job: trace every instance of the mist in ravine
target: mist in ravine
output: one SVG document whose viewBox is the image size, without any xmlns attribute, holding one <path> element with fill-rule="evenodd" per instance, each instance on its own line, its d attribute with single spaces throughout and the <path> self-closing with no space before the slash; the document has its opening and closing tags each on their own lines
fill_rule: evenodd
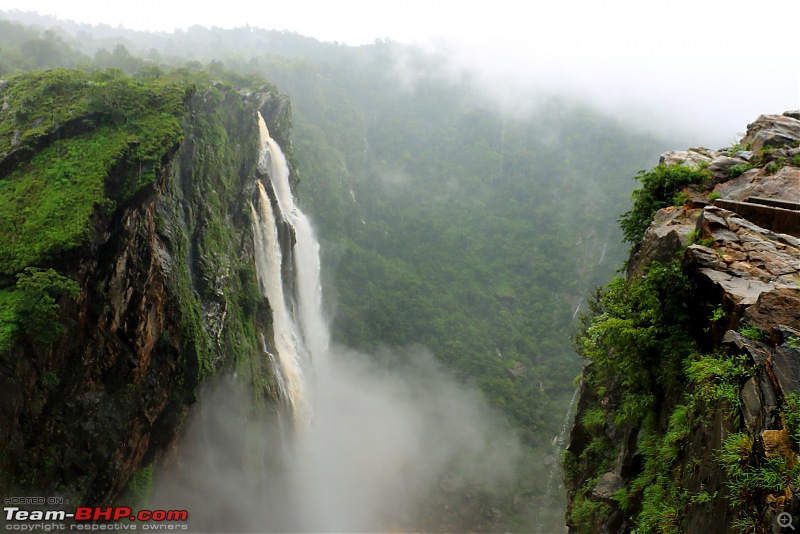
<svg viewBox="0 0 800 534">
<path fill-rule="evenodd" d="M 331 352 L 331 361 L 315 371 L 312 421 L 295 427 L 272 411 L 257 411 L 243 386 L 233 377 L 219 380 L 205 391 L 190 418 L 173 466 L 157 475 L 152 501 L 162 507 L 191 510 L 190 523 L 193 530 L 207 531 L 274 532 L 372 532 L 385 529 L 450 530 L 491 520 L 498 510 L 481 506 L 481 498 L 496 499 L 516 483 L 521 453 L 520 445 L 499 414 L 492 411 L 474 392 L 453 381 L 423 348 L 387 351 L 370 356 L 336 346 Z M 452 524 L 443 498 L 457 494 L 471 503 L 459 511 L 465 524 Z"/>
</svg>

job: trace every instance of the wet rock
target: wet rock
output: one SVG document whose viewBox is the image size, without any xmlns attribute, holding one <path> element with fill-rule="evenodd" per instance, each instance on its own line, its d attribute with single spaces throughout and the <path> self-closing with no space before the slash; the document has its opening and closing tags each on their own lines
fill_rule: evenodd
<svg viewBox="0 0 800 534">
<path fill-rule="evenodd" d="M 674 165 L 681 164 L 694 169 L 698 169 L 709 164 L 716 158 L 720 156 L 720 153 L 701 147 L 697 147 L 686 150 L 675 150 L 666 152 L 661 155 L 659 160 L 659 164 L 668 165 Z"/>
<path fill-rule="evenodd" d="M 664 262 L 672 260 L 688 242 L 690 233 L 694 230 L 694 226 L 701 211 L 675 207 L 668 207 L 658 211 L 629 263 L 628 270 L 628 277 L 640 276 L 653 261 Z"/>
<path fill-rule="evenodd" d="M 778 430 L 765 430 L 761 432 L 765 454 L 767 458 L 785 458 L 794 460 L 793 447 L 792 441 L 786 429 L 785 428 Z"/>
<path fill-rule="evenodd" d="M 617 473 L 612 471 L 604 474 L 599 477 L 598 482 L 592 492 L 593 497 L 600 500 L 610 500 L 613 494 L 617 491 L 625 487 L 622 477 Z"/>
<path fill-rule="evenodd" d="M 795 288 L 789 287 L 780 287 L 760 294 L 755 304 L 749 307 L 742 318 L 746 322 L 764 330 L 766 330 L 775 325 L 787 326 L 793 328 L 800 328 L 800 287 Z"/>
<path fill-rule="evenodd" d="M 778 403 L 775 386 L 766 373 L 760 373 L 756 376 L 752 377 L 745 383 L 740 392 L 740 399 L 742 403 L 742 413 L 746 428 L 752 433 L 755 433 L 761 429 L 767 427 L 771 422 L 766 420 L 765 415 L 776 411 L 778 407 Z"/>
<path fill-rule="evenodd" d="M 741 141 L 742 146 L 749 144 L 752 150 L 757 153 L 765 148 L 771 147 L 776 148 L 792 145 L 800 140 L 800 120 L 790 115 L 761 115 L 752 123 L 748 125 L 747 132 Z"/>
<path fill-rule="evenodd" d="M 716 186 L 715 190 L 721 198 L 738 201 L 744 201 L 753 196 L 767 198 L 783 199 L 793 201 L 800 201 L 800 188 L 798 184 L 800 180 L 800 168 L 786 166 L 771 175 L 761 169 L 753 169 L 728 182 Z"/>
</svg>

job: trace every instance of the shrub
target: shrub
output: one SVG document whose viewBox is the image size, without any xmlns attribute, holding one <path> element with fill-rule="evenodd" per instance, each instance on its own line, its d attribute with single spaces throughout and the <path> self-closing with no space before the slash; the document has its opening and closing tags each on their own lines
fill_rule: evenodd
<svg viewBox="0 0 800 534">
<path fill-rule="evenodd" d="M 765 339 L 767 333 L 763 330 L 751 325 L 743 325 L 738 328 L 738 332 L 744 336 L 748 338 L 756 341 L 760 341 Z"/>
<path fill-rule="evenodd" d="M 640 420 L 650 409 L 656 392 L 659 388 L 671 389 L 676 383 L 681 372 L 681 362 L 690 355 L 694 346 L 686 327 L 688 318 L 683 302 L 688 299 L 689 285 L 677 262 L 662 264 L 654 262 L 644 277 L 628 280 L 616 279 L 597 295 L 591 305 L 594 317 L 585 320 L 585 329 L 576 340 L 577 350 L 585 357 L 595 362 L 599 381 L 618 381 L 625 389 L 620 416 L 624 419 Z"/>
<path fill-rule="evenodd" d="M 633 208 L 621 216 L 619 220 L 624 236 L 624 240 L 633 243 L 638 242 L 643 236 L 653 217 L 658 210 L 671 204 L 678 190 L 688 185 L 702 183 L 710 176 L 706 169 L 695 169 L 681 164 L 676 165 L 660 165 L 648 171 L 641 171 L 636 175 L 635 179 L 642 183 L 642 187 L 634 190 L 632 194 Z"/>
<path fill-rule="evenodd" d="M 749 163 L 740 164 L 734 165 L 728 168 L 728 174 L 730 178 L 735 178 L 739 176 L 745 172 L 753 168 L 753 166 Z"/>
<path fill-rule="evenodd" d="M 34 268 L 27 268 L 24 272 L 17 275 L 15 313 L 17 321 L 27 333 L 31 334 L 36 341 L 42 343 L 50 343 L 60 334 L 64 331 L 64 327 L 57 319 L 58 304 L 55 299 L 62 295 L 72 297 L 78 296 L 79 287 L 76 282 L 59 274 L 51 269 L 44 271 Z"/>
</svg>

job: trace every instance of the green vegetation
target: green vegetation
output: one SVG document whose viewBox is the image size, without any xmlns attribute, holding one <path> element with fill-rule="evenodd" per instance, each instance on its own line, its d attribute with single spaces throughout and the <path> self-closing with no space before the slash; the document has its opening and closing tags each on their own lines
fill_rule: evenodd
<svg viewBox="0 0 800 534">
<path fill-rule="evenodd" d="M 709 177 L 709 171 L 680 165 L 660 165 L 648 171 L 640 171 L 635 178 L 643 185 L 632 193 L 633 207 L 620 217 L 620 225 L 623 231 L 625 241 L 634 244 L 640 241 L 653 218 L 658 210 L 673 204 L 676 191 L 688 185 L 701 184 Z"/>
<path fill-rule="evenodd" d="M 694 385 L 693 399 L 699 399 L 709 406 L 724 406 L 731 416 L 737 412 L 741 405 L 739 394 L 740 386 L 747 377 L 753 373 L 744 366 L 743 358 L 721 354 L 695 354 L 684 363 L 685 374 L 690 383 Z"/>
<path fill-rule="evenodd" d="M 179 120 L 190 88 L 184 84 L 161 80 L 135 80 L 113 71 L 88 74 L 59 69 L 52 71 L 12 77 L 3 93 L 11 104 L 6 112 L 0 112 L 0 150 L 17 152 L 22 163 L 0 182 L 0 273 L 8 275 L 22 270 L 25 266 L 43 264 L 72 249 L 86 243 L 94 229 L 93 219 L 100 209 L 108 209 L 152 182 L 165 154 L 178 144 L 182 136 Z M 105 180 L 118 171 L 122 169 L 121 183 L 109 185 Z"/>
<path fill-rule="evenodd" d="M 738 332 L 749 339 L 756 341 L 760 341 L 765 340 L 767 336 L 767 332 L 756 327 L 751 325 L 743 325 L 738 328 Z"/>
<path fill-rule="evenodd" d="M 79 294 L 78 284 L 50 269 L 43 271 L 29 266 L 24 272 L 17 275 L 17 282 L 14 290 L 0 290 L 0 353 L 8 351 L 13 345 L 19 333 L 29 334 L 36 343 L 49 344 L 64 331 L 64 326 L 58 319 L 57 313 L 59 306 L 55 300 L 61 296 L 74 297 Z"/>
<path fill-rule="evenodd" d="M 781 157 L 767 164 L 765 167 L 766 172 L 771 175 L 779 171 L 784 165 L 784 159 Z"/>
<path fill-rule="evenodd" d="M 573 499 L 571 518 L 576 526 L 576 532 L 579 534 L 591 534 L 596 532 L 595 525 L 601 524 L 606 521 L 611 511 L 609 504 L 596 501 L 586 498 L 584 494 L 578 492 Z"/>
<path fill-rule="evenodd" d="M 741 164 L 734 165 L 728 168 L 728 174 L 731 179 L 735 178 L 739 176 L 745 172 L 753 168 L 753 165 L 749 163 L 743 163 Z"/>
<path fill-rule="evenodd" d="M 617 414 L 617 423 L 641 422 L 652 409 L 657 398 L 675 387 L 681 376 L 681 366 L 694 348 L 693 342 L 687 331 L 686 324 L 688 318 L 683 304 L 688 297 L 689 286 L 677 262 L 667 264 L 652 263 L 645 277 L 635 280 L 615 279 L 601 292 L 597 294 L 591 308 L 592 316 L 585 320 L 585 328 L 577 339 L 577 350 L 595 364 L 595 372 L 590 379 L 594 387 L 600 387 L 604 384 L 619 383 L 624 389 L 623 404 Z"/>
<path fill-rule="evenodd" d="M 28 333 L 38 343 L 49 343 L 64 329 L 56 318 L 56 298 L 61 295 L 76 296 L 78 286 L 51 269 L 42 271 L 31 267 L 53 265 L 68 252 L 88 244 L 94 233 L 98 217 L 108 216 L 115 206 L 152 182 L 164 156 L 178 144 L 182 137 L 180 119 L 193 86 L 183 81 L 128 78 L 119 71 L 89 73 L 56 69 L 51 71 L 13 76 L 4 82 L 2 94 L 7 105 L 0 113 L 0 148 L 5 156 L 0 172 L 0 273 L 6 277 L 0 299 L 0 352 L 9 350 L 18 333 Z M 16 285 L 9 283 L 16 274 Z M 17 165 L 6 165 L 16 159 Z"/>
<path fill-rule="evenodd" d="M 158 175 L 159 150 L 172 143 L 175 121 L 190 121 L 197 134 L 183 141 L 197 174 L 182 176 L 182 187 L 202 190 L 203 205 L 186 203 L 197 191 L 176 192 L 172 203 L 156 214 L 156 229 L 170 241 L 170 253 L 178 264 L 200 263 L 195 279 L 181 271 L 173 284 L 181 302 L 180 329 L 163 333 L 158 347 L 198 355 L 198 369 L 187 367 L 184 378 L 187 383 L 213 372 L 220 356 L 203 337 L 205 305 L 224 305 L 227 326 L 220 343 L 230 353 L 257 353 L 251 316 L 264 304 L 252 296 L 254 276 L 250 268 L 230 261 L 231 223 L 243 215 L 225 211 L 240 189 L 232 159 L 239 154 L 215 115 L 214 107 L 233 105 L 225 86 L 207 88 L 210 80 L 224 79 L 240 87 L 266 76 L 292 97 L 293 150 L 288 155 L 301 180 L 298 187 L 304 210 L 312 215 L 322 237 L 327 296 L 335 305 L 334 339 L 362 349 L 413 343 L 428 346 L 459 380 L 474 385 L 508 418 L 533 452 L 527 465 L 525 494 L 540 497 L 547 477 L 540 457 L 553 452 L 550 440 L 562 427 L 564 406 L 574 392 L 571 382 L 582 362 L 563 348 L 573 329 L 572 318 L 588 290 L 611 276 L 623 253 L 613 221 L 627 201 L 631 185 L 622 180 L 656 156 L 665 143 L 634 132 L 608 117 L 562 98 L 541 99 L 529 113 L 501 111 L 485 98 L 486 90 L 478 82 L 456 85 L 441 62 L 386 41 L 355 49 L 320 43 L 294 35 L 245 29 L 222 32 L 197 27 L 164 42 L 159 35 L 131 36 L 124 46 L 108 38 L 92 57 L 79 53 L 77 40 L 63 46 L 63 61 L 80 62 L 100 72 L 74 77 L 61 73 L 87 99 L 58 94 L 50 116 L 41 111 L 51 105 L 43 89 L 20 113 L 25 141 L 33 153 L 54 149 L 53 127 L 70 123 L 69 144 L 91 143 L 102 127 L 115 142 L 90 158 L 119 172 L 116 190 L 91 190 L 92 176 L 82 176 L 80 206 L 69 207 L 74 219 L 35 253 L 8 245 L 8 269 L 11 274 L 30 261 L 46 263 L 85 244 L 93 221 L 137 198 Z M 9 32 L 0 34 L 5 74 L 30 68 L 19 53 L 27 40 L 59 40 L 55 37 Z M 266 389 L 269 375 L 249 358 L 241 358 L 236 367 Z M 181 91 L 203 110 L 188 117 L 180 112 Z M 521 512 L 510 505 L 502 510 L 510 525 Z M 220 298 L 214 280 L 225 279 L 232 287 Z M 127 51 L 139 42 L 148 64 Z M 88 125 L 70 119 L 91 111 L 95 114 Z M 288 140 L 281 128 L 272 134 L 288 149 Z M 73 178 L 60 170 L 54 176 L 71 186 Z M 19 152 L 24 164 L 32 167 L 34 155 Z M 169 223 L 190 214 L 186 228 Z M 394 74 L 410 69 L 412 84 Z M 519 377 L 508 372 L 519 363 L 525 370 Z M 155 106 L 164 108 L 152 117 L 145 112 Z M 29 240 L 44 243 L 43 230 Z M 192 384 L 183 384 L 172 394 L 178 396 Z M 609 444 L 596 441 L 597 452 Z M 155 132 L 150 142 L 140 136 Z"/>
<path fill-rule="evenodd" d="M 717 458 L 727 475 L 728 498 L 732 506 L 740 511 L 740 520 L 737 526 L 744 532 L 757 523 L 757 518 L 763 514 L 764 503 L 769 503 L 768 496 L 772 495 L 773 499 L 784 495 L 800 482 L 800 465 L 794 452 L 800 440 L 800 396 L 792 392 L 786 396 L 782 409 L 782 417 L 785 429 L 791 439 L 791 449 L 780 455 L 773 452 L 759 459 L 754 449 L 754 439 L 748 432 L 731 433 L 725 439 Z"/>
<path fill-rule="evenodd" d="M 133 501 L 127 505 L 129 506 L 132 504 L 139 507 L 147 506 L 147 501 L 153 488 L 153 466 L 149 465 L 136 471 L 128 484 L 126 491 Z"/>
<path fill-rule="evenodd" d="M 620 445 L 609 437 L 614 428 L 639 428 L 636 453 L 641 459 L 641 468 L 628 486 L 617 491 L 612 498 L 620 508 L 635 518 L 635 533 L 677 533 L 683 531 L 683 519 L 691 507 L 703 505 L 718 497 L 704 490 L 692 491 L 681 482 L 691 476 L 699 460 L 688 455 L 688 449 L 693 431 L 710 424 L 713 414 L 722 411 L 730 417 L 739 412 L 741 384 L 753 374 L 742 358 L 718 354 L 699 354 L 690 333 L 689 317 L 683 305 L 690 300 L 690 287 L 677 262 L 667 264 L 653 263 L 644 277 L 627 280 L 618 278 L 596 294 L 590 316 L 584 318 L 584 328 L 576 339 L 578 350 L 594 364 L 583 375 L 594 398 L 604 398 L 611 389 L 615 391 L 615 403 L 589 407 L 579 422 L 590 440 L 577 457 L 571 453 L 563 455 L 568 483 L 575 483 L 579 475 L 597 477 L 611 469 L 618 458 Z M 598 479 L 590 478 L 574 488 L 573 510 L 567 520 L 580 531 L 584 515 L 596 526 L 606 519 L 597 515 L 597 503 L 587 499 Z M 725 314 L 719 307 L 713 311 L 709 321 L 719 321 Z M 658 413 L 670 414 L 665 424 L 659 420 Z"/>
<path fill-rule="evenodd" d="M 720 194 L 716 191 L 713 191 L 709 194 L 708 199 L 711 202 L 720 198 Z"/>
<path fill-rule="evenodd" d="M 712 247 L 714 244 L 714 240 L 712 237 L 704 238 L 699 238 L 701 234 L 697 229 L 690 231 L 687 236 L 687 247 L 693 244 L 697 244 L 708 247 Z"/>
</svg>

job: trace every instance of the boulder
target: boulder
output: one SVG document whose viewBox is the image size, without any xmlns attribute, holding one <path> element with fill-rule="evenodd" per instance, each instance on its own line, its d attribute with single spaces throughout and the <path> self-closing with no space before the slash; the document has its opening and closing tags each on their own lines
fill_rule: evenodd
<svg viewBox="0 0 800 534">
<path fill-rule="evenodd" d="M 705 165 L 710 164 L 713 160 L 721 155 L 719 152 L 714 151 L 701 147 L 696 147 L 686 150 L 674 150 L 665 152 L 660 156 L 659 165 L 673 165 L 682 164 L 695 169 L 698 169 Z"/>
<path fill-rule="evenodd" d="M 718 193 L 721 198 L 737 201 L 744 201 L 753 196 L 762 198 L 779 199 L 796 202 L 800 201 L 800 168 L 785 166 L 772 175 L 768 174 L 764 169 L 751 169 L 738 177 L 725 183 L 716 186 L 714 190 Z"/>
<path fill-rule="evenodd" d="M 610 500 L 613 494 L 617 491 L 625 487 L 624 481 L 618 473 L 611 471 L 600 476 L 596 485 L 592 492 L 593 497 L 600 500 Z"/>
<path fill-rule="evenodd" d="M 749 157 L 747 160 L 740 156 L 738 157 L 723 156 L 718 157 L 711 162 L 708 167 L 708 170 L 711 174 L 713 183 L 721 183 L 730 180 L 731 176 L 731 168 L 740 165 L 746 165 L 749 160 Z M 736 154 L 743 154 L 740 152 Z M 752 152 L 750 156 L 752 158 Z"/>
<path fill-rule="evenodd" d="M 742 145 L 749 145 L 752 150 L 757 153 L 766 148 L 775 148 L 790 147 L 800 141 L 800 120 L 792 116 L 793 112 L 788 115 L 761 115 L 752 123 L 748 125 L 747 132 L 741 141 Z"/>
<path fill-rule="evenodd" d="M 631 259 L 628 266 L 628 277 L 640 276 L 654 260 L 662 263 L 672 260 L 688 242 L 690 234 L 694 229 L 700 210 L 671 206 L 658 211 Z"/>
<path fill-rule="evenodd" d="M 768 329 L 775 325 L 787 326 L 793 328 L 800 328 L 800 287 L 780 287 L 772 290 L 762 292 L 755 303 L 746 310 L 743 319 L 746 322 L 764 330 Z"/>
</svg>

